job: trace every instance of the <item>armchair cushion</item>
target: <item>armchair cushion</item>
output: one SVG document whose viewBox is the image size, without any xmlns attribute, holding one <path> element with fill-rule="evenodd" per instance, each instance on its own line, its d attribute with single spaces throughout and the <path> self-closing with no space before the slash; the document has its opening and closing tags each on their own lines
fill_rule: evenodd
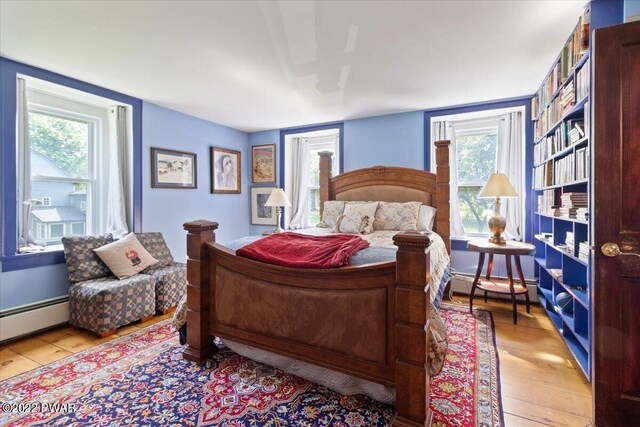
<svg viewBox="0 0 640 427">
<path fill-rule="evenodd" d="M 149 232 L 147 233 L 136 233 L 136 236 L 142 245 L 154 258 L 159 262 L 148 269 L 154 269 L 174 264 L 174 260 L 161 232 Z"/>
<path fill-rule="evenodd" d="M 113 242 L 113 237 L 111 233 L 98 236 L 74 236 L 62 238 L 66 263 L 69 275 L 69 279 L 72 283 L 104 277 L 111 276 L 111 272 L 104 262 L 93 252 L 93 250 Z"/>
</svg>

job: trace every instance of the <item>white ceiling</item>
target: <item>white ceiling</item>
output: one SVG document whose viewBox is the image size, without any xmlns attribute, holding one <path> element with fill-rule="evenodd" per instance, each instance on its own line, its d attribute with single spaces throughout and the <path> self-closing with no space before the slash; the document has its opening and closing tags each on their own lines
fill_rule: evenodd
<svg viewBox="0 0 640 427">
<path fill-rule="evenodd" d="M 252 131 L 357 118 L 533 94 L 576 23 L 586 1 L 341 1 L 242 1 L 230 2 L 196 1 L 0 1 L 0 55 L 50 70 L 244 131 Z"/>
</svg>

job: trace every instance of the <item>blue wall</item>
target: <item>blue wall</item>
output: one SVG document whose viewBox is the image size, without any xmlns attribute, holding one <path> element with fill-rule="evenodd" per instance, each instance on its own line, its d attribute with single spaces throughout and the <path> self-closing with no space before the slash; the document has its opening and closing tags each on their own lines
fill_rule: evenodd
<svg viewBox="0 0 640 427">
<path fill-rule="evenodd" d="M 250 155 L 247 133 L 206 121 L 150 103 L 144 102 L 143 107 L 143 197 L 143 231 L 162 231 L 173 255 L 176 260 L 184 261 L 186 257 L 185 231 L 181 225 L 185 222 L 198 219 L 214 220 L 221 225 L 216 233 L 217 241 L 223 243 L 249 234 L 250 211 L 249 211 L 250 175 L 246 160 Z M 197 189 L 151 189 L 150 147 L 166 148 L 197 153 Z M 210 194 L 209 146 L 219 147 L 241 151 L 243 167 L 242 172 L 242 194 Z"/>
<path fill-rule="evenodd" d="M 383 164 L 387 166 L 398 166 L 419 169 L 424 169 L 424 142 L 423 111 L 411 112 L 344 121 L 344 172 Z"/>
<path fill-rule="evenodd" d="M 635 18 L 634 20 L 640 19 L 640 0 L 624 0 L 624 14 L 625 22 L 629 22 L 630 18 Z"/>
</svg>

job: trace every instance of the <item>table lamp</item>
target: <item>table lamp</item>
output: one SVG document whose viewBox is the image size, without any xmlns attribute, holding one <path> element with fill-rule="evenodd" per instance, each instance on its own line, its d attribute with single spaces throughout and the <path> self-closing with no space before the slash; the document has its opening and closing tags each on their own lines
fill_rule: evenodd
<svg viewBox="0 0 640 427">
<path fill-rule="evenodd" d="M 281 215 L 282 211 L 281 207 L 285 206 L 290 208 L 291 204 L 286 195 L 284 191 L 280 188 L 275 188 L 271 193 L 264 206 L 272 207 L 276 207 L 277 217 L 277 223 L 275 228 L 274 233 L 280 233 L 284 231 L 280 226 L 281 222 Z"/>
<path fill-rule="evenodd" d="M 490 198 L 495 197 L 494 209 L 494 213 L 488 221 L 488 227 L 493 234 L 489 239 L 490 242 L 497 244 L 504 244 L 505 240 L 501 235 L 504 231 L 506 227 L 506 219 L 500 213 L 500 197 L 517 197 L 518 195 L 505 174 L 501 173 L 493 173 L 477 197 L 482 198 Z"/>
</svg>

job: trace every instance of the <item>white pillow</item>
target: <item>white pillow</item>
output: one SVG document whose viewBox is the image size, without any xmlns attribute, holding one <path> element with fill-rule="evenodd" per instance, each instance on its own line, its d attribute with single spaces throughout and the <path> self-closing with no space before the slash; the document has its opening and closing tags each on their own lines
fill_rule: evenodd
<svg viewBox="0 0 640 427">
<path fill-rule="evenodd" d="M 343 214 L 336 226 L 336 231 L 341 233 L 364 234 L 370 234 L 373 230 L 373 221 L 378 206 L 378 202 L 366 203 L 355 202 L 355 203 L 347 202 L 345 206 Z"/>
<path fill-rule="evenodd" d="M 134 234 L 135 233 L 131 233 L 117 241 L 92 250 L 104 262 L 114 275 L 120 279 L 124 279 L 132 276 L 140 272 L 150 266 L 159 263 L 142 245 Z"/>
<path fill-rule="evenodd" d="M 421 205 L 419 211 L 418 217 L 417 226 L 418 231 L 432 231 L 435 219 L 436 209 L 430 206 L 426 205 Z"/>
<path fill-rule="evenodd" d="M 325 201 L 323 207 L 323 212 L 321 220 L 316 226 L 319 228 L 335 228 L 337 220 L 342 214 L 344 209 L 345 203 L 344 201 Z"/>
</svg>

